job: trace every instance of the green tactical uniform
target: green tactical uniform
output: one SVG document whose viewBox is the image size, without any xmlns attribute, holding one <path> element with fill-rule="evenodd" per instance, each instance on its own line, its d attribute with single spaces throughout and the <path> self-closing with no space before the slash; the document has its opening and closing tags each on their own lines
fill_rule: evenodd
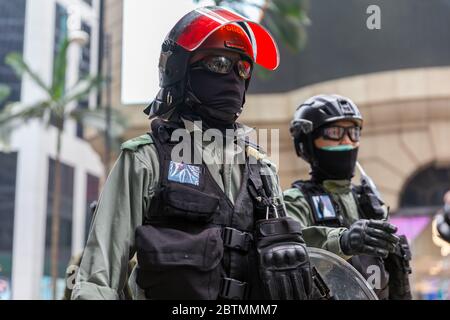
<svg viewBox="0 0 450 320">
<path fill-rule="evenodd" d="M 351 182 L 348 180 L 326 180 L 322 183 L 323 191 L 327 193 L 336 207 L 334 209 L 338 219 L 337 226 L 331 226 L 325 222 L 317 223 L 311 204 L 302 192 L 297 187 L 284 191 L 284 200 L 289 215 L 299 220 L 303 228 L 303 236 L 307 246 L 320 248 L 331 252 L 346 260 L 351 264 L 368 280 L 371 274 L 368 266 L 376 265 L 381 269 L 380 287 L 373 289 L 380 299 L 387 299 L 389 296 L 388 285 L 389 287 L 389 274 L 385 268 L 383 260 L 381 258 L 364 255 L 349 256 L 344 254 L 340 242 L 341 236 L 352 224 L 361 219 L 357 203 L 351 187 Z M 386 217 L 387 212 L 384 206 L 383 209 Z"/>
<path fill-rule="evenodd" d="M 347 260 L 351 256 L 347 256 L 342 252 L 339 241 L 341 234 L 348 229 L 341 227 L 335 228 L 315 225 L 314 219 L 311 207 L 302 192 L 297 187 L 284 191 L 284 200 L 289 215 L 299 220 L 303 227 L 303 236 L 307 245 L 313 247 L 320 248 L 331 252 Z M 324 188 L 333 198 L 338 205 L 342 208 L 341 212 L 348 225 L 360 219 L 357 206 L 351 188 L 351 183 L 347 180 L 328 180 L 323 183 Z"/>
<path fill-rule="evenodd" d="M 157 151 L 151 137 L 147 134 L 131 140 L 122 145 L 122 151 L 107 180 L 100 198 L 93 224 L 83 256 L 72 295 L 72 299 L 106 299 L 111 300 L 124 299 L 123 290 L 126 286 L 128 262 L 135 253 L 135 229 L 142 225 L 144 214 L 148 212 L 151 201 L 159 182 L 159 165 Z M 208 142 L 196 143 L 195 147 L 204 151 L 204 162 L 218 186 L 222 189 L 232 202 L 236 199 L 242 182 L 243 166 L 236 164 L 221 163 L 221 158 L 229 159 L 236 155 L 232 148 L 214 149 L 215 142 Z M 263 163 L 269 170 L 275 196 L 282 204 L 282 195 L 275 166 L 256 150 L 252 148 L 247 148 L 247 154 L 260 155 Z M 145 299 L 144 292 L 136 285 L 136 267 L 131 274 L 128 283 L 134 299 Z M 192 122 L 184 121 L 186 128 L 192 128 L 187 131 L 198 130 Z M 234 155 L 227 157 L 230 151 Z M 224 158 L 220 152 L 225 152 Z"/>
<path fill-rule="evenodd" d="M 352 186 L 351 182 L 357 162 L 360 138 L 363 125 L 363 118 L 356 104 L 348 98 L 338 95 L 324 95 L 310 97 L 296 109 L 290 128 L 296 154 L 309 163 L 311 179 L 307 181 L 295 181 L 292 189 L 285 191 L 284 196 L 288 214 L 298 219 L 303 226 L 303 236 L 307 245 L 327 250 L 347 260 L 370 284 L 380 299 L 392 298 L 398 293 L 406 297 L 407 287 L 405 274 L 408 268 L 406 261 L 408 257 L 406 245 L 400 251 L 399 237 L 395 235 L 397 228 L 386 221 L 387 209 L 373 188 L 373 182 L 362 173 L 361 186 Z M 396 289 L 396 283 L 405 283 L 403 293 Z M 399 268 L 394 267 L 405 262 L 400 275 Z M 399 254 L 394 257 L 394 253 L 398 247 Z M 373 270 L 377 270 L 376 277 Z"/>
<path fill-rule="evenodd" d="M 81 263 L 82 254 L 78 254 L 73 256 L 72 256 L 69 262 L 65 277 L 66 285 L 62 299 L 63 300 L 71 300 L 72 294 L 72 290 L 69 285 L 70 283 L 69 279 L 72 275 L 73 269 L 69 267 L 79 267 Z M 128 282 L 125 285 L 123 292 L 123 296 L 125 300 L 133 300 L 133 295 L 131 289 Z M 127 277 L 130 277 L 131 272 L 134 268 L 137 263 L 136 257 L 133 257 L 128 264 L 128 270 Z"/>
</svg>

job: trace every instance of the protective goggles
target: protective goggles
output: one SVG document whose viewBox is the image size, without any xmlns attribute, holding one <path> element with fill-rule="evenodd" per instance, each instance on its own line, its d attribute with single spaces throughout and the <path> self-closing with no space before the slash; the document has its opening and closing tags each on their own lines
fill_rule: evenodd
<svg viewBox="0 0 450 320">
<path fill-rule="evenodd" d="M 325 139 L 329 140 L 338 141 L 342 140 L 345 136 L 347 134 L 352 142 L 358 142 L 360 141 L 361 131 L 361 127 L 357 126 L 349 127 L 345 127 L 333 125 L 334 126 L 331 126 L 325 127 L 320 130 L 320 136 L 321 136 Z"/>
<path fill-rule="evenodd" d="M 228 57 L 222 56 L 208 56 L 196 62 L 190 66 L 191 70 L 194 69 L 202 69 L 207 70 L 214 73 L 223 74 L 229 74 L 234 68 L 238 74 L 241 78 L 246 80 L 251 77 L 252 69 L 252 63 L 246 60 L 240 59 L 234 60 Z"/>
</svg>

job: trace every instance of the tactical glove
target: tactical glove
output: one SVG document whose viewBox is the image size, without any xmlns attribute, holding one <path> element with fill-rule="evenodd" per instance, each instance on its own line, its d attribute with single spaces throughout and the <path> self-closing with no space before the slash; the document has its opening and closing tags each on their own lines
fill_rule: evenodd
<svg viewBox="0 0 450 320">
<path fill-rule="evenodd" d="M 366 254 L 386 258 L 390 252 L 394 251 L 399 239 L 394 233 L 397 231 L 397 228 L 385 221 L 377 220 L 366 220 L 362 219 L 357 221 L 346 231 L 341 235 L 340 242 L 341 248 L 344 254 L 351 255 Z"/>
<path fill-rule="evenodd" d="M 266 298 L 272 300 L 304 300 L 310 297 L 312 290 L 312 270 L 309 258 L 303 238 L 302 239 L 301 227 L 299 223 L 291 218 L 286 217 L 265 220 L 261 220 L 256 223 L 256 241 L 260 275 Z"/>
<path fill-rule="evenodd" d="M 394 252 L 389 253 L 388 257 L 384 260 L 386 269 L 389 273 L 389 300 L 412 300 L 411 290 L 409 280 L 409 274 L 411 274 L 410 259 L 411 261 L 411 253 L 408 242 L 405 236 L 400 236 L 400 242 L 396 246 Z"/>
</svg>

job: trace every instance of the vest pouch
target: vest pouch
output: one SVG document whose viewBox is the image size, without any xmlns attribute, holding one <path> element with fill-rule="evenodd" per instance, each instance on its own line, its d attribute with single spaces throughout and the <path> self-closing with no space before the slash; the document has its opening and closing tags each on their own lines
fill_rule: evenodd
<svg viewBox="0 0 450 320">
<path fill-rule="evenodd" d="M 205 222 L 210 222 L 214 215 L 218 210 L 220 201 L 218 197 L 207 194 L 198 190 L 180 185 L 177 185 L 166 189 L 163 195 L 164 211 L 164 217 L 171 217 L 183 219 L 190 221 Z"/>
<path fill-rule="evenodd" d="M 170 300 L 174 299 L 185 300 L 214 300 L 218 297 L 222 272 L 221 262 L 223 255 L 223 243 L 221 235 L 221 228 L 209 228 L 195 234 L 176 229 L 144 225 L 136 229 L 136 241 L 138 265 L 136 282 L 146 293 L 147 299 L 162 300 Z"/>
</svg>

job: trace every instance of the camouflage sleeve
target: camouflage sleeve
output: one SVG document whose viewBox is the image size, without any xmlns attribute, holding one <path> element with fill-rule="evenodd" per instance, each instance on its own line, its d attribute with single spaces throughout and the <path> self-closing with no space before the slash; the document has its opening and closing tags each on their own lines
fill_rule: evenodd
<svg viewBox="0 0 450 320">
<path fill-rule="evenodd" d="M 298 220 L 301 224 L 303 228 L 303 236 L 307 246 L 319 248 L 329 251 L 345 259 L 349 259 L 350 257 L 344 254 L 341 249 L 339 241 L 341 235 L 347 228 L 336 228 L 320 226 L 315 226 L 310 206 L 301 191 L 296 188 L 285 190 L 284 195 L 284 202 L 287 209 L 288 215 Z"/>
<path fill-rule="evenodd" d="M 156 186 L 159 168 L 156 152 L 154 145 L 145 145 L 140 147 L 130 144 L 123 149 L 107 180 L 102 192 L 88 239 L 83 255 L 73 290 L 72 299 L 77 300 L 111 300 L 124 299 L 123 292 L 127 280 L 128 262 L 135 253 L 134 242 L 135 229 L 142 224 L 143 214 L 147 211 Z"/>
</svg>

